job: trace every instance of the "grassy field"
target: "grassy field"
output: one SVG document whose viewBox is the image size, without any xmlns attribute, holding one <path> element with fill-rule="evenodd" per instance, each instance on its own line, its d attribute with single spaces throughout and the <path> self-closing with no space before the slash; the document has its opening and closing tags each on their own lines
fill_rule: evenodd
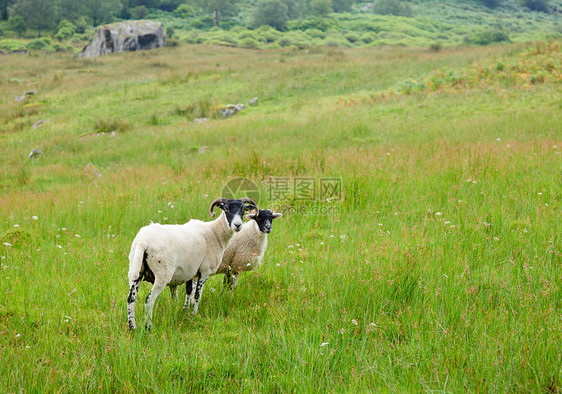
<svg viewBox="0 0 562 394">
<path fill-rule="evenodd" d="M 434 51 L 400 48 L 281 50 L 258 51 L 197 45 L 82 60 L 66 55 L 2 57 L 0 86 L 0 391 L 239 391 L 243 392 L 486 391 L 560 392 L 562 388 L 561 319 L 562 78 L 559 42 Z M 196 318 L 189 316 L 164 292 L 156 303 L 153 332 L 128 332 L 126 317 L 128 251 L 138 229 L 149 222 L 182 223 L 192 218 L 208 220 L 207 208 L 229 180 L 244 176 L 259 186 L 261 207 L 278 207 L 285 215 L 275 223 L 262 268 L 242 276 L 233 296 L 222 291 L 222 277 L 208 280 Z M 306 177 L 318 183 L 329 178 L 341 179 L 342 200 L 302 199 L 292 187 Z M 217 109 L 228 103 L 244 103 L 257 95 L 259 103 L 226 120 L 217 116 Z M 274 199 L 271 191 L 280 191 L 279 179 L 289 180 L 289 195 Z M 26 158 L 32 149 L 40 149 L 44 156 L 35 160 Z M 141 285 L 140 301 L 148 294 L 150 284 Z M 35 91 L 20 103 L 13 99 L 28 91 Z M 200 116 L 210 119 L 204 124 L 193 123 Z M 137 312 L 142 325 L 143 304 Z"/>
</svg>

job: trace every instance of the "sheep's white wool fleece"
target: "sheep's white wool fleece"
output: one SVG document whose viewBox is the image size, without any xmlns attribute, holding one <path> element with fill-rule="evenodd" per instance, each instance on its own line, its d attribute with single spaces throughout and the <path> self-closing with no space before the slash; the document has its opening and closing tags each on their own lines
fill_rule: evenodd
<svg viewBox="0 0 562 394">
<path fill-rule="evenodd" d="M 243 226 L 241 231 L 235 234 L 230 241 L 223 255 L 222 261 L 216 273 L 221 274 L 227 273 L 230 265 L 231 270 L 239 272 L 252 270 L 260 265 L 266 249 L 267 243 L 267 234 L 260 231 L 256 220 L 251 220 Z"/>
</svg>

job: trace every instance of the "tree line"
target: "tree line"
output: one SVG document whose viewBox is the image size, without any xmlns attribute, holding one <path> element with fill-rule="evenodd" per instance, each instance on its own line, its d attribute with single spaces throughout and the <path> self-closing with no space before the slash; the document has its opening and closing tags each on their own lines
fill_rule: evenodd
<svg viewBox="0 0 562 394">
<path fill-rule="evenodd" d="M 117 20 L 143 19 L 152 11 L 170 12 L 177 17 L 186 19 L 200 17 L 204 20 L 209 21 L 207 25 L 221 27 L 225 18 L 232 24 L 245 25 L 249 27 L 258 27 L 262 25 L 268 25 L 283 31 L 290 20 L 314 17 L 323 17 L 334 12 L 340 13 L 352 11 L 355 0 L 172 0 L 0 0 L 0 20 L 7 21 L 8 28 L 21 36 L 27 29 L 37 30 L 39 37 L 42 32 L 55 30 L 61 39 L 76 33 L 83 33 L 88 26 L 95 26 Z M 361 6 L 368 6 L 374 14 L 412 16 L 410 0 L 373 0 L 369 2 L 361 2 Z M 522 5 L 534 11 L 550 12 L 548 0 L 520 0 Z M 502 6 L 503 0 L 478 0 L 489 8 Z"/>
</svg>

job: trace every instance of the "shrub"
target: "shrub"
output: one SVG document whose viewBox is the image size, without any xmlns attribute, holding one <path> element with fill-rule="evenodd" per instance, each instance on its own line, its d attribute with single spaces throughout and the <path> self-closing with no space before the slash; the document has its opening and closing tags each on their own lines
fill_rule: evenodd
<svg viewBox="0 0 562 394">
<path fill-rule="evenodd" d="M 79 18 L 75 21 L 76 30 L 75 33 L 82 34 L 84 34 L 89 25 L 88 21 L 86 17 L 83 16 Z"/>
<path fill-rule="evenodd" d="M 318 29 L 312 28 L 310 29 L 305 30 L 305 32 L 309 37 L 314 38 L 318 38 L 322 39 L 325 38 L 326 34 L 326 33 Z"/>
<path fill-rule="evenodd" d="M 439 42 L 435 42 L 429 45 L 431 46 L 429 47 L 430 51 L 434 52 L 438 52 L 441 51 L 442 47 L 441 43 Z"/>
<path fill-rule="evenodd" d="M 19 15 L 15 15 L 10 17 L 8 23 L 8 28 L 13 31 L 21 38 L 27 29 L 27 26 L 25 21 L 23 17 Z"/>
<path fill-rule="evenodd" d="M 58 30 L 59 31 L 55 34 L 55 38 L 56 38 L 60 41 L 68 39 L 74 34 L 74 30 L 70 28 L 66 27 L 63 28 Z"/>
<path fill-rule="evenodd" d="M 376 38 L 375 34 L 371 33 L 366 33 L 362 35 L 361 40 L 362 41 L 367 44 L 368 44 L 374 41 Z"/>
<path fill-rule="evenodd" d="M 27 44 L 27 48 L 30 49 L 38 50 L 46 48 L 50 45 L 50 40 L 48 40 L 48 42 L 43 38 L 39 38 L 31 41 Z"/>
<path fill-rule="evenodd" d="M 523 0 L 523 5 L 529 9 L 533 11 L 545 12 L 546 13 L 550 12 L 549 2 L 546 0 Z"/>
<path fill-rule="evenodd" d="M 286 24 L 289 30 L 298 30 L 305 31 L 309 29 L 316 29 L 325 32 L 335 25 L 336 22 L 330 19 L 326 18 L 312 18 L 310 19 L 306 19 L 298 21 L 290 21 Z"/>
<path fill-rule="evenodd" d="M 277 44 L 281 46 L 282 47 L 287 47 L 291 45 L 292 45 L 292 41 L 287 37 L 283 37 L 277 41 Z"/>
<path fill-rule="evenodd" d="M 408 17 L 412 15 L 411 9 L 408 3 L 397 0 L 377 0 L 374 4 L 372 9 L 375 14 L 387 15 L 404 16 Z"/>
<path fill-rule="evenodd" d="M 0 48 L 9 51 L 26 49 L 26 44 L 20 41 L 10 39 L 6 39 L 4 40 L 0 40 Z"/>
<path fill-rule="evenodd" d="M 132 19 L 143 19 L 148 15 L 149 11 L 147 7 L 143 5 L 139 5 L 141 6 L 134 7 L 131 11 L 131 15 Z"/>
<path fill-rule="evenodd" d="M 180 4 L 173 12 L 174 16 L 184 19 L 189 18 L 194 16 L 194 12 L 193 8 L 186 4 Z"/>
<path fill-rule="evenodd" d="M 175 32 L 175 30 L 171 27 L 167 27 L 166 30 L 166 37 L 168 38 L 172 38 Z"/>
<path fill-rule="evenodd" d="M 508 42 L 510 41 L 508 33 L 503 30 L 499 29 L 491 29 L 489 30 L 482 31 L 475 34 L 471 37 L 466 40 L 468 43 L 476 45 L 489 45 L 493 43 L 502 42 Z"/>
<path fill-rule="evenodd" d="M 256 49 L 254 48 L 259 48 L 259 43 L 255 39 L 248 37 L 243 39 L 239 42 L 238 46 L 245 48 L 251 48 Z"/>
<path fill-rule="evenodd" d="M 60 43 L 57 42 L 52 45 L 52 49 L 57 52 L 61 52 L 66 50 L 66 47 L 61 43 Z"/>
<path fill-rule="evenodd" d="M 352 43 L 354 43 L 358 41 L 361 41 L 360 37 L 357 34 L 353 33 L 348 33 L 344 35 L 345 38 Z"/>
</svg>

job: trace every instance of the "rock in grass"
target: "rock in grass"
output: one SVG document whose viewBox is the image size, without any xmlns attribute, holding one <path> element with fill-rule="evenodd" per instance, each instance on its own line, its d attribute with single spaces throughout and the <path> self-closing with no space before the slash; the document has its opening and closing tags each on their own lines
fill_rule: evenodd
<svg viewBox="0 0 562 394">
<path fill-rule="evenodd" d="M 43 156 L 43 152 L 40 150 L 36 149 L 32 149 L 28 156 L 28 159 L 38 159 Z"/>
<path fill-rule="evenodd" d="M 219 109 L 220 115 L 224 118 L 230 117 L 231 116 L 245 109 L 246 108 L 244 104 L 230 104 L 220 108 Z"/>
<path fill-rule="evenodd" d="M 42 119 L 40 119 L 40 120 L 34 123 L 31 127 L 33 129 L 35 129 L 39 127 L 45 123 L 46 121 Z"/>
<path fill-rule="evenodd" d="M 78 56 L 84 58 L 100 56 L 110 53 L 128 51 L 145 50 L 162 47 L 166 45 L 164 31 L 161 23 L 143 20 L 129 21 L 105 25 L 98 28 L 90 44 L 86 46 Z"/>
<path fill-rule="evenodd" d="M 25 100 L 27 100 L 25 99 L 29 96 L 23 95 L 21 96 L 16 96 L 15 99 L 16 102 L 21 102 Z"/>
<path fill-rule="evenodd" d="M 84 170 L 86 174 L 92 176 L 96 178 L 101 178 L 102 176 L 101 172 L 99 170 L 94 164 L 90 163 L 89 163 L 85 166 Z"/>
<path fill-rule="evenodd" d="M 248 105 L 251 106 L 256 106 L 258 103 L 258 97 L 254 97 L 254 98 L 248 101 Z"/>
</svg>

